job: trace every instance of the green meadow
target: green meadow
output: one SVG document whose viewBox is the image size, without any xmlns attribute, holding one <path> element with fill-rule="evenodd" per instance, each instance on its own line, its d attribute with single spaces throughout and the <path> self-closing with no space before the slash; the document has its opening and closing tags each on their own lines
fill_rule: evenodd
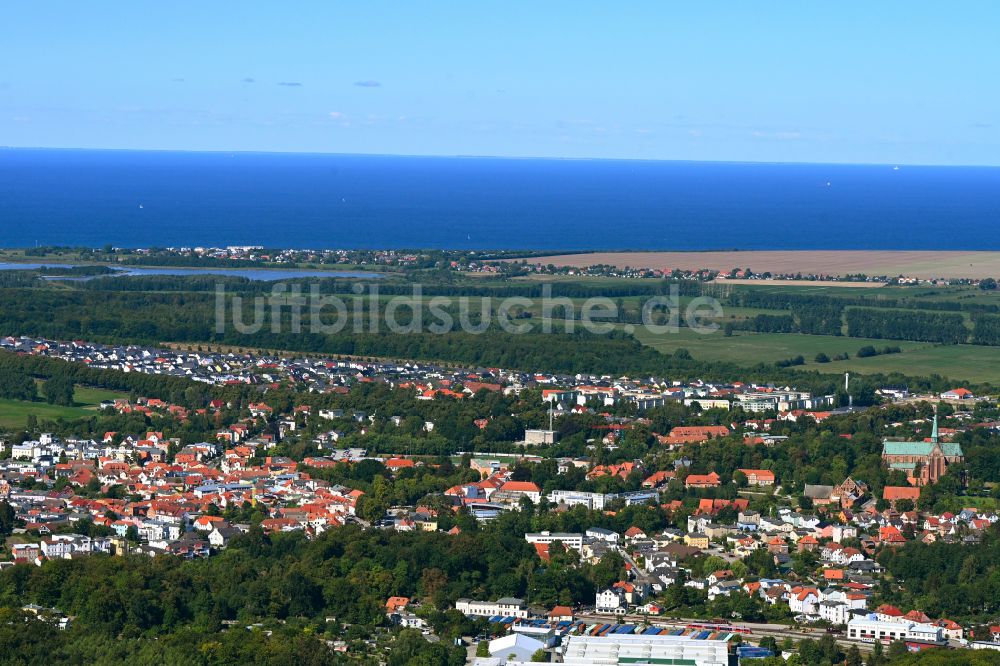
<svg viewBox="0 0 1000 666">
<path fill-rule="evenodd" d="M 684 327 L 675 333 L 652 333 L 640 327 L 633 333 L 641 342 L 663 353 L 671 353 L 680 348 L 686 348 L 696 360 L 726 361 L 748 366 L 761 362 L 774 362 L 802 355 L 806 361 L 804 368 L 823 372 L 882 373 L 899 372 L 911 375 L 941 374 L 958 382 L 964 381 L 1000 384 L 1000 348 L 968 345 L 939 345 L 930 343 L 846 337 L 736 331 L 732 336 L 726 337 L 721 330 L 707 335 L 702 335 Z M 901 353 L 857 359 L 856 351 L 867 344 L 879 348 L 891 345 L 900 347 Z M 813 360 L 820 351 L 830 357 L 844 352 L 851 356 L 848 360 L 818 364 Z"/>
<path fill-rule="evenodd" d="M 19 429 L 24 428 L 29 415 L 33 415 L 41 422 L 48 420 L 81 418 L 94 414 L 99 408 L 100 403 L 105 400 L 127 397 L 125 394 L 113 391 L 77 386 L 74 395 L 74 405 L 70 406 L 49 405 L 43 398 L 32 402 L 6 399 L 0 399 L 0 429 Z M 42 389 L 40 381 L 40 395 Z"/>
</svg>

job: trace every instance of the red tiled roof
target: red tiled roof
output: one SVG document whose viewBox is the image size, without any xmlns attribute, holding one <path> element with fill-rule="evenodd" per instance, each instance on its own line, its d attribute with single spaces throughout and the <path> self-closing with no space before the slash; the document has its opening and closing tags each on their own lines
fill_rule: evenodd
<svg viewBox="0 0 1000 666">
<path fill-rule="evenodd" d="M 916 500 L 920 498 L 920 487 L 910 487 L 886 486 L 883 490 L 883 499 L 890 501 L 905 499 Z"/>
<path fill-rule="evenodd" d="M 514 481 L 508 481 L 500 487 L 500 491 L 509 492 L 533 492 L 537 493 L 541 492 L 540 486 L 532 482 Z"/>
</svg>

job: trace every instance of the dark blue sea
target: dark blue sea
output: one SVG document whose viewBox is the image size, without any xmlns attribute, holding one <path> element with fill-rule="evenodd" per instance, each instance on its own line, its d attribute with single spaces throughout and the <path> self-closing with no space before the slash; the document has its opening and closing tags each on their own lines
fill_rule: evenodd
<svg viewBox="0 0 1000 666">
<path fill-rule="evenodd" d="M 47 245 L 146 247 L 151 246 L 244 245 L 308 248 L 601 249 L 668 250 L 735 249 L 1000 249 L 1000 168 L 669 162 L 355 156 L 284 154 L 34 150 L 0 149 L 0 247 Z"/>
</svg>

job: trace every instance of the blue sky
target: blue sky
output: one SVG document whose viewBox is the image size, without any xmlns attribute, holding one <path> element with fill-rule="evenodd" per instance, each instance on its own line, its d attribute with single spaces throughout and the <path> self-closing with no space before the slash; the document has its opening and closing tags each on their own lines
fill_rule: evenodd
<svg viewBox="0 0 1000 666">
<path fill-rule="evenodd" d="M 62 147 L 664 159 L 949 164 L 1000 164 L 1000 2 L 680 3 L 668 2 L 465 2 L 252 2 L 4 3 L 0 9 L 0 145 Z"/>
</svg>

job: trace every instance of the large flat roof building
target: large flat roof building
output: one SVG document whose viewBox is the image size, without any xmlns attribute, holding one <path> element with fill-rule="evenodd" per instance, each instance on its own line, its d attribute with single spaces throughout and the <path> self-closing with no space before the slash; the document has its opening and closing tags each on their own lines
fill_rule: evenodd
<svg viewBox="0 0 1000 666">
<path fill-rule="evenodd" d="M 730 662 L 730 642 L 723 640 L 698 640 L 689 636 L 615 634 L 611 636 L 598 636 L 572 635 L 567 637 L 563 650 L 563 663 L 567 666 L 589 666 L 595 664 L 611 666 L 669 664 L 689 666 L 728 666 Z"/>
</svg>

